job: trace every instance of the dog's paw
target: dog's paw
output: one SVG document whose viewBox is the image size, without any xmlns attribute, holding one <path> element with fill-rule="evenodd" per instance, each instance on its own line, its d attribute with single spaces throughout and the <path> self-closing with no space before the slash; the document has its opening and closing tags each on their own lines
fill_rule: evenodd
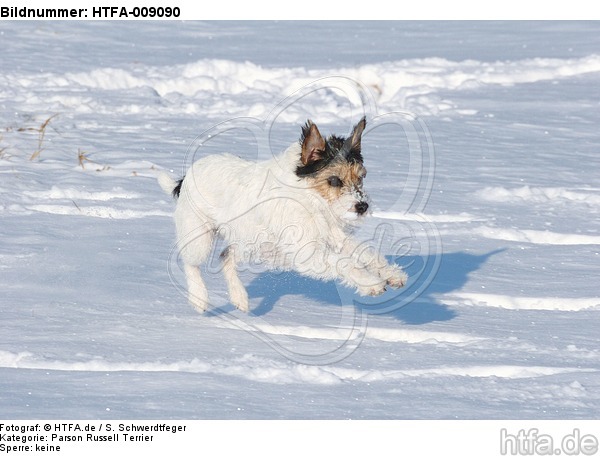
<svg viewBox="0 0 600 456">
<path fill-rule="evenodd" d="M 362 296 L 377 296 L 383 294 L 386 290 L 386 282 L 383 281 L 374 285 L 366 286 L 361 286 L 357 287 L 357 292 Z"/>
<path fill-rule="evenodd" d="M 187 295 L 189 304 L 198 312 L 201 313 L 205 312 L 209 306 L 209 296 L 206 288 L 202 285 L 196 282 L 190 282 L 190 284 Z"/>
<path fill-rule="evenodd" d="M 379 286 L 375 286 L 373 287 L 360 287 L 357 289 L 358 293 L 362 296 L 378 296 L 384 293 L 386 290 L 385 286 L 381 287 Z"/>
<path fill-rule="evenodd" d="M 378 296 L 382 294 L 386 291 L 386 287 L 384 286 L 382 287 L 372 287 L 367 290 L 365 296 Z"/>
<path fill-rule="evenodd" d="M 394 288 L 399 288 L 404 287 L 408 279 L 407 275 L 399 266 L 393 265 L 385 269 L 382 275 L 386 279 L 386 284 Z"/>
<path fill-rule="evenodd" d="M 248 313 L 249 311 L 249 300 L 247 292 L 244 288 L 240 288 L 230 293 L 230 300 L 233 305 L 240 311 Z"/>
<path fill-rule="evenodd" d="M 248 313 L 249 311 L 249 305 L 248 301 L 244 301 L 246 302 L 241 302 L 235 303 L 237 302 L 232 302 L 237 309 L 243 312 Z"/>
<path fill-rule="evenodd" d="M 189 302 L 192 307 L 199 313 L 204 313 L 208 308 L 208 302 L 203 300 L 195 299 L 194 297 L 190 297 Z"/>
<path fill-rule="evenodd" d="M 408 279 L 408 278 L 407 274 L 402 271 L 393 276 L 388 278 L 386 282 L 387 284 L 393 288 L 401 288 L 405 286 Z"/>
</svg>

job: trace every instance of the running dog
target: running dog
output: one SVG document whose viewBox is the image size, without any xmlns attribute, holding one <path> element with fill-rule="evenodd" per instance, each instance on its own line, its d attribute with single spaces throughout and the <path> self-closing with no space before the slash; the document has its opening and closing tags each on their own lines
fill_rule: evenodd
<svg viewBox="0 0 600 456">
<path fill-rule="evenodd" d="M 187 284 L 189 302 L 201 313 L 209 306 L 208 292 L 200 272 L 200 266 L 207 260 L 216 237 L 223 238 L 227 245 L 220 256 L 231 302 L 241 311 L 249 311 L 248 294 L 238 275 L 237 265 L 250 261 L 259 262 L 270 268 L 296 271 L 303 275 L 322 280 L 337 280 L 347 286 L 354 287 L 359 294 L 373 296 L 383 293 L 387 286 L 399 288 L 405 285 L 408 277 L 399 266 L 389 263 L 374 249 L 358 242 L 350 236 L 353 228 L 368 212 L 368 198 L 363 188 L 363 179 L 366 175 L 360 142 L 367 122 L 364 116 L 354 127 L 348 137 L 332 135 L 324 139 L 315 123 L 309 120 L 302 128 L 300 140 L 293 143 L 280 155 L 263 162 L 250 162 L 229 154 L 207 156 L 195 162 L 183 178 L 177 181 L 164 172 L 158 177 L 161 188 L 178 199 L 174 215 L 177 234 L 177 246 L 183 263 Z"/>
</svg>

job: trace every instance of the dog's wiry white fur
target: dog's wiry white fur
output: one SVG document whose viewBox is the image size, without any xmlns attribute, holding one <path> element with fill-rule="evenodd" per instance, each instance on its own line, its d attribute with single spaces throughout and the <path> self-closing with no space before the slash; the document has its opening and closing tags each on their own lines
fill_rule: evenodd
<svg viewBox="0 0 600 456">
<path fill-rule="evenodd" d="M 405 284 L 407 276 L 398 266 L 389 264 L 378 252 L 355 241 L 350 235 L 355 220 L 363 217 L 354 210 L 355 205 L 367 200 L 361 185 L 351 185 L 332 201 L 328 201 L 314 186 L 311 178 L 299 178 L 295 171 L 301 162 L 303 144 L 296 142 L 280 155 L 263 162 L 250 162 L 229 154 L 207 156 L 193 163 L 182 182 L 174 216 L 177 233 L 177 244 L 183 264 L 188 288 L 188 300 L 199 311 L 207 310 L 209 302 L 208 293 L 199 268 L 207 259 L 217 236 L 225 240 L 227 247 L 221 255 L 231 303 L 244 312 L 249 310 L 248 294 L 237 273 L 236 265 L 245 262 L 260 262 L 267 267 L 294 271 L 307 276 L 324 280 L 338 280 L 347 286 L 354 287 L 362 295 L 377 295 L 384 292 L 386 285 L 399 288 Z M 168 194 L 178 185 L 167 173 L 159 175 L 159 183 Z"/>
</svg>

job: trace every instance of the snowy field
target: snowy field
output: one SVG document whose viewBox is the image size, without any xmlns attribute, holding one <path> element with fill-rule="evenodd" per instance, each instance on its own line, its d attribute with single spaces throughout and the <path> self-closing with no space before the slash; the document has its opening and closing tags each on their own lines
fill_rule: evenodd
<svg viewBox="0 0 600 456">
<path fill-rule="evenodd" d="M 317 23 L 0 22 L 0 407 L 2 418 L 137 419 L 262 418 L 411 419 L 598 419 L 600 402 L 600 23 L 472 23 L 424 22 Z M 183 277 L 174 247 L 173 202 L 157 185 L 156 172 L 169 169 L 179 177 L 194 159 L 211 153 L 230 152 L 252 160 L 277 153 L 299 138 L 301 124 L 310 116 L 324 133 L 347 134 L 364 112 L 370 124 L 362 140 L 373 212 L 356 236 L 374 243 L 411 275 L 406 289 L 365 300 L 342 286 L 249 266 L 240 275 L 249 290 L 251 313 L 243 315 L 230 304 L 217 260 L 208 263 L 205 274 L 214 309 L 199 316 L 182 295 Z"/>
</svg>

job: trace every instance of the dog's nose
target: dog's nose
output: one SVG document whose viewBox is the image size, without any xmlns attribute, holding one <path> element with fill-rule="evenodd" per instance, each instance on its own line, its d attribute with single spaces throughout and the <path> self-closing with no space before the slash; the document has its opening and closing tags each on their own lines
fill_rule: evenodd
<svg viewBox="0 0 600 456">
<path fill-rule="evenodd" d="M 368 207 L 368 203 L 364 202 L 360 202 L 355 205 L 355 209 L 358 214 L 364 214 L 367 210 L 369 206 Z"/>
</svg>

